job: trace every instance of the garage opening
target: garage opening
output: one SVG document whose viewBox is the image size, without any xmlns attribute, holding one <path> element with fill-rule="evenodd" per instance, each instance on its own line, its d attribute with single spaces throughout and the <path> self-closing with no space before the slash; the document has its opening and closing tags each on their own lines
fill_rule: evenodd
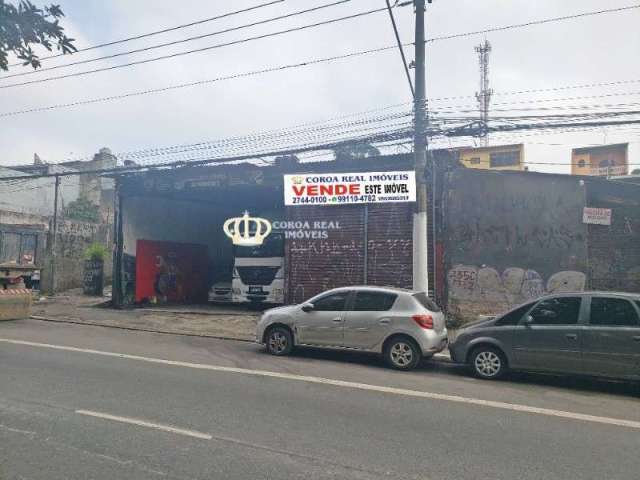
<svg viewBox="0 0 640 480">
<path fill-rule="evenodd" d="M 251 184 L 229 185 L 228 177 L 224 183 L 212 180 L 186 180 L 172 171 L 154 177 L 130 178 L 123 182 L 119 208 L 122 243 L 121 259 L 123 303 L 136 305 L 165 304 L 248 303 L 280 304 L 284 302 L 284 238 L 280 232 L 272 232 L 258 244 L 233 238 L 236 229 L 250 240 L 255 238 L 261 227 L 256 219 L 265 219 L 269 224 L 283 217 L 282 192 L 272 186 Z"/>
</svg>

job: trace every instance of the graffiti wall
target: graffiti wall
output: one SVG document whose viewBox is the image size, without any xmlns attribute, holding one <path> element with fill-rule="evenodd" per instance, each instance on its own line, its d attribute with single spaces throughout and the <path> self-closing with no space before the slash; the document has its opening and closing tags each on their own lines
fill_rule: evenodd
<svg viewBox="0 0 640 480">
<path fill-rule="evenodd" d="M 475 319 L 478 315 L 499 313 L 510 307 L 549 292 L 584 290 L 586 283 L 587 262 L 586 227 L 582 222 L 585 188 L 576 177 L 519 172 L 499 172 L 460 170 L 448 175 L 445 202 L 445 263 L 448 310 L 452 316 L 464 321 Z"/>
<path fill-rule="evenodd" d="M 602 290 L 615 290 L 635 292 L 640 292 L 640 186 L 615 182 L 588 182 L 587 187 L 587 206 L 592 208 L 609 209 L 611 213 L 609 225 L 595 224 L 588 224 L 588 248 L 590 288 Z"/>
</svg>

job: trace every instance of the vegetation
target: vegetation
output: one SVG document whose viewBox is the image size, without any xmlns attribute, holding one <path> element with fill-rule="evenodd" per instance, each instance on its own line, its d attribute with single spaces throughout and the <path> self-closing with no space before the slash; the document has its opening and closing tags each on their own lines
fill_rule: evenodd
<svg viewBox="0 0 640 480">
<path fill-rule="evenodd" d="M 16 6 L 4 0 L 0 0 L 0 70 L 8 70 L 8 53 L 13 53 L 27 65 L 31 65 L 35 70 L 42 65 L 37 55 L 32 49 L 32 45 L 40 45 L 50 51 L 55 47 L 65 55 L 78 50 L 73 44 L 74 39 L 70 38 L 65 35 L 63 27 L 59 23 L 59 19 L 65 15 L 58 5 L 52 4 L 41 9 L 32 4 L 29 0 L 21 0 Z"/>
<path fill-rule="evenodd" d="M 634 169 L 631 173 L 631 174 L 636 175 L 640 175 L 640 169 Z"/>
<path fill-rule="evenodd" d="M 99 206 L 95 204 L 85 197 L 79 197 L 79 198 L 69 203 L 65 210 L 65 216 L 70 219 L 75 220 L 96 223 L 100 223 L 100 215 Z"/>
<path fill-rule="evenodd" d="M 98 261 L 104 260 L 107 256 L 108 252 L 107 248 L 103 245 L 99 243 L 92 243 L 85 251 L 85 257 L 87 260 Z"/>
</svg>

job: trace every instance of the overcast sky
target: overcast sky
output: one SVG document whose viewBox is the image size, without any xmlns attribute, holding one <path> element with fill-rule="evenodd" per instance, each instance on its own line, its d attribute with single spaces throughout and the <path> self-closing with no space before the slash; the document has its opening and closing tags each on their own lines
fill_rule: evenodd
<svg viewBox="0 0 640 480">
<path fill-rule="evenodd" d="M 0 164 L 32 163 L 34 151 L 51 163 L 90 155 L 105 145 L 115 152 L 198 142 L 288 126 L 409 101 L 410 95 L 397 50 L 280 72 L 84 106 L 0 118 Z M 581 105 L 628 104 L 628 109 L 636 109 L 640 98 L 640 83 L 521 95 L 499 95 L 504 92 L 626 80 L 640 79 L 640 9 L 486 34 L 493 47 L 490 62 L 490 79 L 496 102 L 632 93 L 625 95 L 544 102 L 537 105 Z M 393 44 L 395 40 L 388 15 L 384 12 L 282 36 L 102 73 L 0 90 L 0 113 L 172 85 Z M 192 21 L 265 2 L 261 0 L 57 0 L 66 15 L 63 24 L 80 48 Z M 427 10 L 427 38 L 631 4 L 634 0 L 434 0 Z M 591 144 L 630 142 L 630 161 L 640 167 L 640 126 L 584 132 L 518 136 L 513 134 L 493 139 L 492 143 L 526 143 L 526 161 L 562 164 L 566 166 L 530 164 L 532 170 L 568 173 L 571 148 Z M 427 97 L 469 96 L 478 90 L 478 64 L 474 46 L 484 40 L 484 34 L 430 43 L 427 48 Z M 0 81 L 0 85 L 146 58 L 205 46 L 384 6 L 384 0 L 353 0 L 346 4 L 271 24 L 136 55 Z M 241 15 L 121 45 L 42 62 L 44 67 L 210 32 L 330 2 L 326 0 L 286 0 L 280 4 Z M 414 24 L 412 7 L 395 9 L 403 42 L 412 41 Z M 447 101 L 444 105 L 473 105 L 474 98 Z M 16 66 L 10 73 L 26 70 Z"/>
</svg>

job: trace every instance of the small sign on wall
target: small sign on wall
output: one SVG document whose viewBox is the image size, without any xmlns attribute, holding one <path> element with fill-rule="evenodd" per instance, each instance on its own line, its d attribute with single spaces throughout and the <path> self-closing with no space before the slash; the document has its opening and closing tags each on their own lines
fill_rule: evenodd
<svg viewBox="0 0 640 480">
<path fill-rule="evenodd" d="M 583 212 L 583 223 L 589 224 L 606 225 L 611 225 L 612 210 L 608 208 L 600 208 L 584 207 Z"/>
</svg>

